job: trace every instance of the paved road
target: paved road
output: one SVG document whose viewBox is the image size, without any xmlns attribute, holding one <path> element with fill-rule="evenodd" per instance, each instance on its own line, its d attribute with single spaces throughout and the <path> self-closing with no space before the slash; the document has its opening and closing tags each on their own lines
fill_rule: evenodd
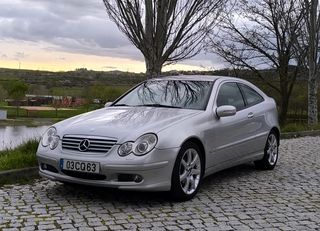
<svg viewBox="0 0 320 231">
<path fill-rule="evenodd" d="M 230 169 L 206 178 L 196 198 L 191 201 L 180 203 L 171 202 L 164 193 L 149 193 L 127 192 L 98 188 L 90 188 L 82 186 L 69 186 L 45 180 L 40 180 L 28 185 L 17 185 L 0 188 L 0 230 L 62 230 L 180 230 L 184 229 L 209 230 L 320 230 L 320 137 L 308 137 L 283 141 L 280 150 L 281 156 L 275 171 L 258 171 L 250 164 Z"/>
</svg>

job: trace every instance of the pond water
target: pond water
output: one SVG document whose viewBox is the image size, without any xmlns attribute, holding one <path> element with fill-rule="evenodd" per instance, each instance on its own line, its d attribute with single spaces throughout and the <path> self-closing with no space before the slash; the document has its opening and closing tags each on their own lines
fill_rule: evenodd
<svg viewBox="0 0 320 231">
<path fill-rule="evenodd" d="M 48 127 L 48 126 L 31 127 L 23 126 L 6 126 L 4 127 L 0 127 L 0 151 L 9 148 L 13 148 L 24 142 L 25 142 L 31 139 L 40 139 L 41 135 L 45 132 Z"/>
</svg>

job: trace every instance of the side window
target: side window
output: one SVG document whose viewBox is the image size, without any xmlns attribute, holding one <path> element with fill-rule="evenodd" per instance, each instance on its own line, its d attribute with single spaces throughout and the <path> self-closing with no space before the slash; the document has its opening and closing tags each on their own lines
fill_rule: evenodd
<svg viewBox="0 0 320 231">
<path fill-rule="evenodd" d="M 240 87 L 246 100 L 248 108 L 249 107 L 255 105 L 265 100 L 263 98 L 261 95 L 251 88 L 245 85 L 241 84 L 240 83 Z"/>
<path fill-rule="evenodd" d="M 241 110 L 241 109 L 245 108 L 245 104 L 242 95 L 238 86 L 236 83 L 225 83 L 220 87 L 217 99 L 217 106 L 228 105 L 230 105 L 236 107 L 237 111 Z"/>
</svg>

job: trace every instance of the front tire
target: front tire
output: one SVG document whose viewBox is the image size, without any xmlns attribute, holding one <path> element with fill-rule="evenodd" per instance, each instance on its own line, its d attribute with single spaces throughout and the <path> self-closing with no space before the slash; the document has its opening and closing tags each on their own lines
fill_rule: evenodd
<svg viewBox="0 0 320 231">
<path fill-rule="evenodd" d="M 199 148 L 197 145 L 191 142 L 186 142 L 181 148 L 176 159 L 172 175 L 171 186 L 171 194 L 173 198 L 178 201 L 184 201 L 192 199 L 196 194 L 199 189 L 200 184 L 202 180 L 204 169 L 203 158 Z"/>
<path fill-rule="evenodd" d="M 273 131 L 271 131 L 268 136 L 264 151 L 264 156 L 262 160 L 256 161 L 255 160 L 255 165 L 258 169 L 267 170 L 273 170 L 276 165 L 278 159 L 278 155 L 279 141 L 277 134 Z"/>
</svg>

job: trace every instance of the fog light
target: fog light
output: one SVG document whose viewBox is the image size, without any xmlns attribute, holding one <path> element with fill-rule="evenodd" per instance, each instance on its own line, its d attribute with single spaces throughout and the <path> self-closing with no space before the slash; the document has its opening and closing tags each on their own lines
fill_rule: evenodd
<svg viewBox="0 0 320 231">
<path fill-rule="evenodd" d="M 42 163 L 41 166 L 42 170 L 47 170 L 47 165 Z"/>
<path fill-rule="evenodd" d="M 133 182 L 138 183 L 142 182 L 143 179 L 142 176 L 134 174 L 119 174 L 118 177 L 118 181 L 121 182 Z"/>
<path fill-rule="evenodd" d="M 142 181 L 142 177 L 139 175 L 135 175 L 133 178 L 134 182 L 138 183 Z"/>
</svg>

